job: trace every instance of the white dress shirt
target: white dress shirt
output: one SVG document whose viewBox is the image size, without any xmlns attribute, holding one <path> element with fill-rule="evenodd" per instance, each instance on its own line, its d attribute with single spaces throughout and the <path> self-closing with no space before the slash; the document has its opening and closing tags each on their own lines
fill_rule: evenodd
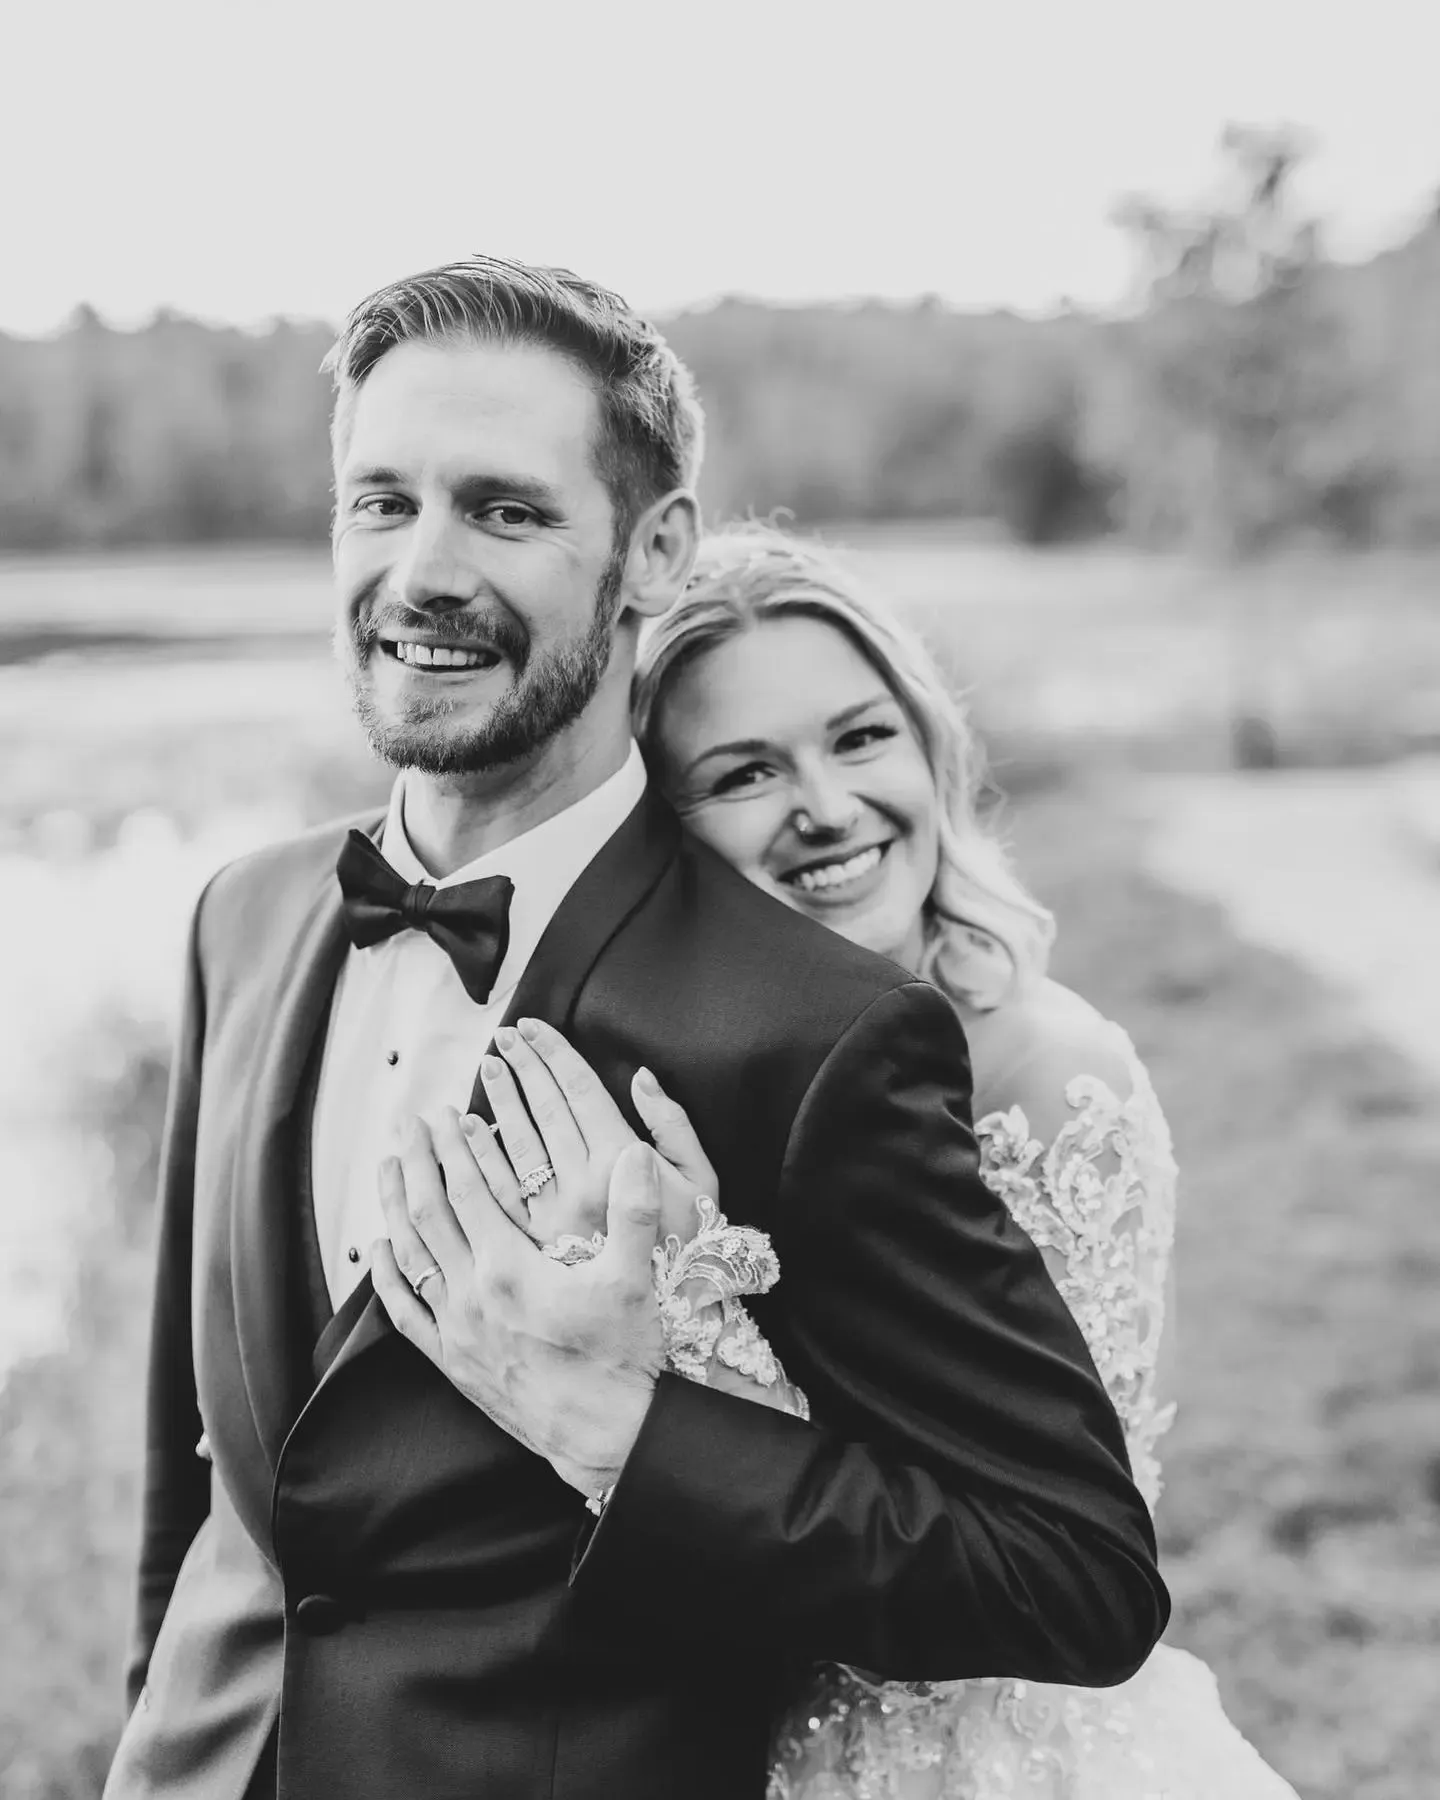
<svg viewBox="0 0 1440 1800">
<path fill-rule="evenodd" d="M 400 1128 L 416 1113 L 433 1118 L 446 1103 L 465 1112 L 476 1072 L 539 940 L 572 885 L 633 809 L 645 791 L 647 773 L 634 744 L 623 768 L 583 799 L 498 849 L 435 881 L 425 870 L 409 844 L 404 825 L 404 776 L 395 783 L 380 846 L 386 859 L 408 884 L 428 879 L 441 888 L 494 875 L 507 875 L 513 884 L 507 950 L 489 1000 L 482 1007 L 468 997 L 446 953 L 421 931 L 407 928 L 368 949 L 348 951 L 335 991 L 324 1049 L 312 1133 L 312 1177 L 316 1228 L 331 1301 L 337 1309 L 368 1270 L 372 1241 L 387 1234 L 378 1198 L 377 1173 L 382 1158 L 396 1152 Z"/>
</svg>

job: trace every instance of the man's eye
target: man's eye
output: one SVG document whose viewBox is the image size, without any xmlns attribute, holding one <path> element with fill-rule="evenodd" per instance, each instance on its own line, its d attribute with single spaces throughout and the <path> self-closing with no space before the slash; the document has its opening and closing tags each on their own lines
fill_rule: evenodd
<svg viewBox="0 0 1440 1800">
<path fill-rule="evenodd" d="M 536 516 L 532 509 L 519 503 L 496 503 L 484 509 L 482 516 L 488 520 L 508 528 L 520 528 L 535 522 Z"/>
<path fill-rule="evenodd" d="M 409 509 L 409 503 L 397 495 L 381 494 L 362 497 L 356 504 L 355 511 L 376 517 L 391 518 L 403 516 Z"/>
</svg>

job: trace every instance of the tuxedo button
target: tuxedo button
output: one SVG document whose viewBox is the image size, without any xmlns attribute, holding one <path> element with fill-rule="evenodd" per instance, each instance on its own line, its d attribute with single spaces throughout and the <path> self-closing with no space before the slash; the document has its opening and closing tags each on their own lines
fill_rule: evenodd
<svg viewBox="0 0 1440 1800">
<path fill-rule="evenodd" d="M 344 1621 L 339 1603 L 331 1596 L 320 1592 L 303 1596 L 296 1605 L 294 1614 L 296 1622 L 307 1635 L 322 1636 L 335 1632 Z"/>
</svg>

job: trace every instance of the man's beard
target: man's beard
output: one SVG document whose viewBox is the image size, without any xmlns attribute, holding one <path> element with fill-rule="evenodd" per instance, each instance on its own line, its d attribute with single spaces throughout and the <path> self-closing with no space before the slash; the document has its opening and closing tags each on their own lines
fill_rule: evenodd
<svg viewBox="0 0 1440 1800">
<path fill-rule="evenodd" d="M 512 614 L 500 611 L 485 616 L 480 634 L 515 671 L 511 687 L 499 697 L 488 717 L 466 731 L 445 730 L 456 703 L 441 696 L 416 708 L 409 719 L 397 721 L 382 716 L 365 676 L 381 629 L 374 619 L 354 623 L 343 660 L 354 707 L 373 754 L 394 767 L 439 777 L 472 775 L 527 760 L 578 719 L 588 707 L 609 664 L 625 556 L 617 551 L 610 559 L 598 585 L 592 617 L 582 637 L 535 654 L 528 634 Z M 461 643 L 476 636 L 474 617 L 436 615 L 426 621 L 431 641 Z"/>
</svg>

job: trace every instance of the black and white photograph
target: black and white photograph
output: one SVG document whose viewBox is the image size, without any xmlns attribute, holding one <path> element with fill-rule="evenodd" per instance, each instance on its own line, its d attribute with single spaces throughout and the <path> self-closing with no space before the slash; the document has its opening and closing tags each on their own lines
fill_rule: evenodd
<svg viewBox="0 0 1440 1800">
<path fill-rule="evenodd" d="M 1433 27 L 1412 0 L 1344 12 L 1287 0 L 853 8 L 787 0 L 537 7 L 83 0 L 6 15 L 0 142 L 0 1290 L 0 1800 L 1424 1800 L 1440 1783 L 1440 133 Z"/>
</svg>

